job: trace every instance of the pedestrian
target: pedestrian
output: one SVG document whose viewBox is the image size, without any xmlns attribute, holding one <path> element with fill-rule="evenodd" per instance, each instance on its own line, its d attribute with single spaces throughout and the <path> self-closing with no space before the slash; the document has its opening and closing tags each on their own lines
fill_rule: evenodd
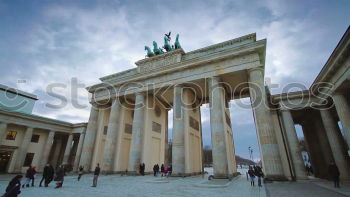
<svg viewBox="0 0 350 197">
<path fill-rule="evenodd" d="M 32 178 L 34 175 L 33 169 L 31 165 L 30 165 L 27 170 L 26 172 L 24 181 L 22 185 L 22 188 L 27 187 L 29 187 L 30 182 L 32 179 Z"/>
<path fill-rule="evenodd" d="M 255 183 L 255 173 L 252 167 L 250 165 L 249 168 L 248 173 L 250 180 L 251 186 L 254 186 L 255 185 L 254 181 Z"/>
<path fill-rule="evenodd" d="M 79 167 L 78 178 L 78 180 L 79 182 L 83 174 L 84 167 L 82 166 Z"/>
<path fill-rule="evenodd" d="M 21 182 L 23 178 L 23 176 L 21 175 L 16 175 L 9 183 L 5 191 L 5 194 L 1 196 L 4 197 L 17 197 L 21 192 L 20 190 L 21 186 Z"/>
<path fill-rule="evenodd" d="M 162 164 L 161 167 L 161 177 L 165 176 L 164 175 L 164 164 Z"/>
<path fill-rule="evenodd" d="M 52 165 L 50 164 L 49 163 L 48 174 L 47 179 L 45 181 L 45 187 L 49 187 L 48 186 L 54 178 L 55 172 L 55 171 Z"/>
<path fill-rule="evenodd" d="M 37 173 L 36 168 L 34 165 L 32 168 L 32 172 L 31 170 L 32 173 L 30 178 L 32 183 L 31 184 L 32 187 L 34 187 L 34 183 L 36 176 Z"/>
<path fill-rule="evenodd" d="M 334 183 L 334 187 L 336 188 L 340 188 L 339 182 L 339 178 L 340 174 L 339 170 L 337 166 L 334 162 L 331 162 L 328 168 L 329 175 L 331 179 L 332 179 Z"/>
<path fill-rule="evenodd" d="M 153 173 L 156 178 L 157 169 L 157 166 L 156 163 L 153 167 Z"/>
<path fill-rule="evenodd" d="M 168 168 L 166 166 L 164 169 L 164 176 L 168 177 Z"/>
<path fill-rule="evenodd" d="M 264 176 L 264 175 L 260 166 L 258 166 L 256 167 L 257 171 L 255 173 L 258 178 L 258 186 L 261 187 L 262 187 L 261 181 Z"/>
<path fill-rule="evenodd" d="M 140 173 L 143 177 L 145 174 L 145 165 L 146 164 L 142 163 L 140 165 Z"/>
<path fill-rule="evenodd" d="M 44 183 L 46 187 L 46 183 L 48 179 L 48 175 L 49 169 L 50 164 L 48 163 L 47 163 L 44 168 L 43 171 L 42 178 L 39 184 L 39 187 L 42 187 L 42 182 L 45 181 Z"/>
<path fill-rule="evenodd" d="M 168 177 L 172 175 L 172 165 L 169 165 L 168 170 Z"/>
<path fill-rule="evenodd" d="M 157 163 L 156 165 L 156 176 L 158 176 L 160 169 L 159 165 Z"/>
<path fill-rule="evenodd" d="M 62 165 L 59 165 L 59 166 L 56 171 L 56 176 L 54 180 L 56 181 L 56 185 L 55 189 L 60 188 L 62 187 L 64 180 L 64 176 L 65 174 L 64 169 Z"/>
<path fill-rule="evenodd" d="M 97 165 L 95 168 L 93 180 L 93 184 L 92 187 L 96 187 L 97 185 L 98 177 L 100 173 L 100 169 L 99 164 L 98 162 Z"/>
</svg>

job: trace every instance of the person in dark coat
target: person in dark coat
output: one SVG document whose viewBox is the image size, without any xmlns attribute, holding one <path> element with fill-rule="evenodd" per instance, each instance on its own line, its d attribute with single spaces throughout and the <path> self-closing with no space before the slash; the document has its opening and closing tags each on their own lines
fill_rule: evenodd
<svg viewBox="0 0 350 197">
<path fill-rule="evenodd" d="M 49 163 L 48 174 L 47 179 L 45 181 L 45 187 L 49 187 L 48 186 L 54 178 L 55 172 L 55 171 L 52 165 L 50 164 Z"/>
<path fill-rule="evenodd" d="M 172 165 L 169 165 L 168 170 L 167 178 L 168 177 L 172 175 Z"/>
<path fill-rule="evenodd" d="M 145 164 L 143 163 L 141 164 L 140 165 L 140 173 L 143 177 L 145 174 Z"/>
<path fill-rule="evenodd" d="M 99 164 L 98 162 L 97 165 L 95 168 L 94 174 L 93 183 L 92 187 L 96 187 L 97 185 L 98 177 L 100 173 L 100 169 Z"/>
<path fill-rule="evenodd" d="M 249 166 L 248 174 L 250 179 L 251 186 L 254 186 L 255 184 L 255 173 L 253 169 L 253 167 Z"/>
<path fill-rule="evenodd" d="M 55 189 L 60 188 L 62 187 L 64 179 L 64 175 L 65 175 L 64 169 L 62 165 L 61 165 L 57 168 L 56 173 L 56 178 L 55 176 L 56 185 Z"/>
<path fill-rule="evenodd" d="M 255 174 L 258 178 L 258 186 L 261 187 L 262 187 L 261 181 L 264 175 L 260 166 L 256 166 L 256 169 Z"/>
<path fill-rule="evenodd" d="M 153 167 L 153 172 L 154 176 L 156 176 L 157 170 L 157 166 L 156 163 Z"/>
<path fill-rule="evenodd" d="M 49 166 L 51 165 L 47 164 L 46 164 L 43 170 L 42 178 L 40 182 L 39 187 L 42 187 L 42 183 L 45 179 L 45 185 L 46 187 L 46 182 L 48 178 Z"/>
<path fill-rule="evenodd" d="M 6 193 L 2 196 L 5 197 L 17 197 L 21 192 L 20 190 L 21 186 L 21 182 L 23 178 L 23 176 L 21 175 L 16 175 L 9 183 L 6 189 Z"/>
<path fill-rule="evenodd" d="M 36 172 L 33 168 L 32 166 L 29 166 L 26 172 L 25 177 L 24 184 L 23 182 L 22 188 L 26 187 L 24 186 L 29 187 L 30 182 L 32 179 L 32 186 L 34 186 L 34 176 Z"/>
<path fill-rule="evenodd" d="M 163 178 L 164 174 L 164 164 L 162 164 L 161 167 L 161 175 Z"/>
<path fill-rule="evenodd" d="M 82 166 L 79 167 L 78 181 L 80 181 L 81 178 L 83 174 L 84 167 Z"/>
<path fill-rule="evenodd" d="M 334 186 L 335 188 L 339 188 L 340 187 L 339 182 L 340 173 L 338 168 L 336 164 L 333 162 L 331 162 L 328 168 L 329 175 L 330 177 L 333 181 L 334 182 Z"/>
</svg>

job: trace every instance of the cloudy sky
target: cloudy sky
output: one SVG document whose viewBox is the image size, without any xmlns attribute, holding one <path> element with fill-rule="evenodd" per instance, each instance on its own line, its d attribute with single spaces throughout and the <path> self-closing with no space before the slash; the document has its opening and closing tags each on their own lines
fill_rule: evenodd
<svg viewBox="0 0 350 197">
<path fill-rule="evenodd" d="M 258 39 L 267 38 L 267 46 L 266 79 L 268 83 L 280 85 L 271 92 L 276 93 L 284 91 L 283 86 L 291 82 L 299 82 L 308 87 L 316 76 L 349 25 L 350 13 L 350 1 L 346 0 L 329 1 L 313 0 L 290 1 L 286 0 L 236 0 L 232 1 L 224 0 L 148 1 L 127 1 L 109 0 L 103 1 L 83 0 L 77 1 L 29 0 L 0 0 L 0 83 L 36 94 L 40 99 L 36 104 L 34 113 L 71 122 L 87 121 L 89 114 L 88 93 L 82 88 L 99 82 L 98 78 L 107 75 L 135 67 L 134 62 L 144 58 L 144 45 L 149 45 L 154 40 L 161 44 L 164 33 L 171 31 L 180 34 L 180 41 L 185 51 L 189 51 L 247 34 L 256 32 Z M 258 149 L 251 110 L 240 109 L 232 102 L 231 112 L 234 128 L 236 152 L 248 158 L 248 146 Z M 59 109 L 52 109 L 46 104 L 60 104 L 59 100 L 47 94 L 46 90 L 52 84 L 59 85 L 54 91 L 68 99 Z M 210 144 L 208 111 L 205 107 L 202 109 L 205 144 Z M 74 79 L 80 84 L 77 96 L 71 93 L 76 87 Z M 77 103 L 86 107 L 74 107 L 72 103 Z"/>
</svg>

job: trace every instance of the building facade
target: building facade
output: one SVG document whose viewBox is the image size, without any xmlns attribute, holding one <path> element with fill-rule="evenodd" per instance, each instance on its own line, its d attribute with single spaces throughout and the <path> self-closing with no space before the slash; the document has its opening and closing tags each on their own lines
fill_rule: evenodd
<svg viewBox="0 0 350 197">
<path fill-rule="evenodd" d="M 33 107 L 37 97 L 31 94 L 1 85 L 0 88 L 0 151 L 0 169 L 1 173 L 17 173 L 24 172 L 30 165 L 35 166 L 40 173 L 48 162 L 54 166 L 62 164 L 69 165 L 76 168 L 79 163 L 79 150 L 81 151 L 84 134 L 86 127 L 86 123 L 74 124 L 39 116 L 32 114 Z"/>
</svg>

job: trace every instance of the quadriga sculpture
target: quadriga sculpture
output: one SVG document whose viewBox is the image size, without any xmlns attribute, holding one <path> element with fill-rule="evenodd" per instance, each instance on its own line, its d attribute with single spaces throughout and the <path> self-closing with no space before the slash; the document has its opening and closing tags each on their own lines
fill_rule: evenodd
<svg viewBox="0 0 350 197">
<path fill-rule="evenodd" d="M 147 51 L 147 57 L 153 57 L 155 55 L 152 51 L 148 46 L 145 46 L 145 50 Z"/>
</svg>

